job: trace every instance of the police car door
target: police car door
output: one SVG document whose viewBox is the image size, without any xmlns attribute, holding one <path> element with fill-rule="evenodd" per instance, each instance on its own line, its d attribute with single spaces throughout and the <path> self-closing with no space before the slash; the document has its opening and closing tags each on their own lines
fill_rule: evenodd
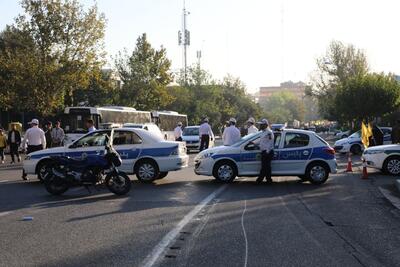
<svg viewBox="0 0 400 267">
<path fill-rule="evenodd" d="M 288 131 L 284 133 L 282 146 L 279 154 L 277 174 L 298 174 L 304 172 L 304 166 L 307 162 L 310 157 L 312 150 L 312 148 L 309 135 L 305 133 L 293 132 Z"/>
<path fill-rule="evenodd" d="M 96 154 L 102 155 L 104 153 L 106 141 L 106 135 L 110 135 L 110 131 L 96 131 L 82 137 L 69 146 L 66 150 L 66 156 L 74 158 L 83 158 L 87 155 Z"/>
<path fill-rule="evenodd" d="M 140 153 L 142 146 L 142 139 L 133 131 L 127 130 L 123 130 L 119 129 L 114 131 L 113 145 L 116 151 L 119 153 L 122 160 L 122 163 L 119 169 L 127 173 L 133 173 L 133 169 L 134 163 Z"/>
</svg>

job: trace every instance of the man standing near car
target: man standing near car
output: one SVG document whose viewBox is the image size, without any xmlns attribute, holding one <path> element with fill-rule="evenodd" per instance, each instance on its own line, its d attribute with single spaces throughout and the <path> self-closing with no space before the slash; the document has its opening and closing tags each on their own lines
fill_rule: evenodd
<svg viewBox="0 0 400 267">
<path fill-rule="evenodd" d="M 262 132 L 260 138 L 261 160 L 261 168 L 260 173 L 257 179 L 257 183 L 261 183 L 265 178 L 268 183 L 272 183 L 271 172 L 272 172 L 271 167 L 271 162 L 273 158 L 274 154 L 274 135 L 272 131 L 269 127 L 268 119 L 263 119 L 258 123 Z"/>
<path fill-rule="evenodd" d="M 64 130 L 60 127 L 60 121 L 57 121 L 55 124 L 55 126 L 51 131 L 52 147 L 58 147 L 63 145 L 63 143 L 65 136 Z"/>
<path fill-rule="evenodd" d="M 209 146 L 210 138 L 212 142 L 214 138 L 214 135 L 211 128 L 211 127 L 208 123 L 209 121 L 207 117 L 206 116 L 203 120 L 203 121 L 199 128 L 200 144 L 200 151 L 201 151 L 208 148 Z"/>
<path fill-rule="evenodd" d="M 178 122 L 177 126 L 174 130 L 174 133 L 175 141 L 180 141 L 184 140 L 182 138 L 183 131 L 182 130 L 182 122 Z"/>
<path fill-rule="evenodd" d="M 18 148 L 21 143 L 21 136 L 19 131 L 17 130 L 16 125 L 17 124 L 12 124 L 11 129 L 8 134 L 8 141 L 10 148 L 11 164 L 15 163 L 15 158 L 16 156 L 19 163 L 21 161 Z"/>
<path fill-rule="evenodd" d="M 51 135 L 52 127 L 52 122 L 48 121 L 49 122 L 46 122 L 44 129 L 46 141 L 46 148 L 51 148 L 52 146 L 52 139 Z"/>
<path fill-rule="evenodd" d="M 231 118 L 229 121 L 229 127 L 226 127 L 224 130 L 222 137 L 223 142 L 224 146 L 230 146 L 234 144 L 240 140 L 241 136 L 239 129 L 236 126 L 236 120 L 235 118 Z"/>
<path fill-rule="evenodd" d="M 259 131 L 257 127 L 255 125 L 254 127 L 255 121 L 255 119 L 251 117 L 250 117 L 247 122 L 247 135 L 253 134 L 258 132 Z"/>
</svg>

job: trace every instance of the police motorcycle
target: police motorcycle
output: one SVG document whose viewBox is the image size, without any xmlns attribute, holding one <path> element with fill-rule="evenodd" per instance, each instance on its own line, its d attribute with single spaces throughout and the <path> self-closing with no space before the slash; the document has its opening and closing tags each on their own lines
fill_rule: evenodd
<svg viewBox="0 0 400 267">
<path fill-rule="evenodd" d="M 89 186 L 91 185 L 104 184 L 113 193 L 117 195 L 123 195 L 129 192 L 131 187 L 131 182 L 128 176 L 117 168 L 122 164 L 121 158 L 117 151 L 113 148 L 112 143 L 114 130 L 112 129 L 110 137 L 106 136 L 105 145 L 105 150 L 104 155 L 96 154 L 83 156 L 82 159 L 76 159 L 66 156 L 50 156 L 51 162 L 46 168 L 44 175 L 44 184 L 47 191 L 51 194 L 56 195 L 60 195 L 67 191 L 70 187 L 77 186 L 84 186 L 90 192 Z"/>
</svg>

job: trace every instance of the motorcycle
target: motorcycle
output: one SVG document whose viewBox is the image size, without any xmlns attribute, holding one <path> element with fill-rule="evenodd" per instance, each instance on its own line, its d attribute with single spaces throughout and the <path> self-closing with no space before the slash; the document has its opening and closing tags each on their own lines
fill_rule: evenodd
<svg viewBox="0 0 400 267">
<path fill-rule="evenodd" d="M 77 186 L 85 186 L 88 191 L 90 192 L 89 186 L 104 183 L 111 192 L 117 195 L 123 195 L 129 192 L 131 187 L 131 182 L 128 176 L 123 172 L 118 170 L 118 168 L 122 163 L 121 157 L 112 145 L 113 129 L 111 132 L 111 137 L 106 136 L 104 155 L 97 154 L 91 155 L 87 155 L 81 159 L 76 159 L 65 156 L 52 156 L 50 162 L 47 166 L 44 175 L 44 184 L 47 191 L 51 194 L 56 195 L 60 195 L 66 192 L 70 187 Z"/>
</svg>

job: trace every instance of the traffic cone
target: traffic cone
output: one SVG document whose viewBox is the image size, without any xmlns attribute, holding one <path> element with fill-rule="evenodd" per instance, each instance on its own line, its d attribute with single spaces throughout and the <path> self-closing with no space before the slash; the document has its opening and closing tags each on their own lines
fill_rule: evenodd
<svg viewBox="0 0 400 267">
<path fill-rule="evenodd" d="M 364 179 L 368 179 L 367 163 L 364 158 L 363 161 L 363 166 L 362 164 L 363 168 L 362 177 L 360 178 Z"/>
<path fill-rule="evenodd" d="M 352 167 L 352 163 L 351 154 L 349 151 L 348 156 L 348 160 L 346 172 L 353 172 Z"/>
</svg>

